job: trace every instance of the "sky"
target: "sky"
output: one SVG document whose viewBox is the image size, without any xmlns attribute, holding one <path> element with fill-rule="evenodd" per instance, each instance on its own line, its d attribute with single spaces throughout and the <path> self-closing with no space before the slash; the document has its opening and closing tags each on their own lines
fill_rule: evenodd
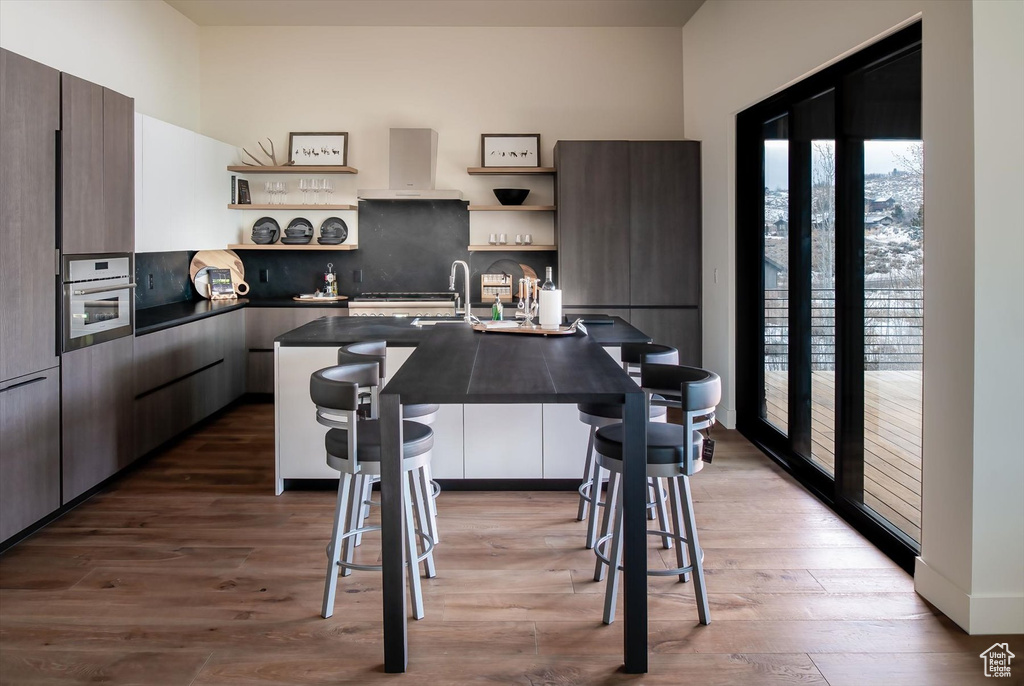
<svg viewBox="0 0 1024 686">
<path fill-rule="evenodd" d="M 896 140 L 878 140 L 865 142 L 865 174 L 888 173 L 899 166 L 895 156 L 909 156 L 909 149 L 920 141 Z M 788 189 L 788 140 L 770 140 L 765 142 L 765 185 L 771 189 Z"/>
</svg>

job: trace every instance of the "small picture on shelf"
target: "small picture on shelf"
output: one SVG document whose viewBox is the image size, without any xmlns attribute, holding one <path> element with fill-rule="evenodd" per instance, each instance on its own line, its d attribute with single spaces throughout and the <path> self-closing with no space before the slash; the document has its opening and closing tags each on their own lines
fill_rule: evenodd
<svg viewBox="0 0 1024 686">
<path fill-rule="evenodd" d="M 209 281 L 210 295 L 210 299 L 233 299 L 237 297 L 235 293 L 230 270 L 209 268 L 207 271 L 207 276 Z"/>
<path fill-rule="evenodd" d="M 252 204 L 248 180 L 242 179 L 237 180 L 238 194 L 238 204 Z"/>
<path fill-rule="evenodd" d="M 540 167 L 540 134 L 481 134 L 481 167 L 518 167 L 535 168 Z"/>
<path fill-rule="evenodd" d="M 347 132 L 290 132 L 289 137 L 289 162 L 298 166 L 347 166 Z"/>
</svg>

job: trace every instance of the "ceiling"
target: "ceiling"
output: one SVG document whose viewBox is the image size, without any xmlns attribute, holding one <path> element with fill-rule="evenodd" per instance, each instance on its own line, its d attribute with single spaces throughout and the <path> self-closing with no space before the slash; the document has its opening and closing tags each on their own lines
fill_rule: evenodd
<svg viewBox="0 0 1024 686">
<path fill-rule="evenodd" d="M 614 27 L 682 27 L 705 0 L 164 0 L 198 26 L 408 26 L 573 27 L 591 26 Z"/>
</svg>

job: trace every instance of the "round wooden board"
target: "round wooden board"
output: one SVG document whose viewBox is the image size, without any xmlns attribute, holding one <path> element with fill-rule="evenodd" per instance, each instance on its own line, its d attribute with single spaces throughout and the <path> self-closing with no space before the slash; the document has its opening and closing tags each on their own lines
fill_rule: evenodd
<svg viewBox="0 0 1024 686">
<path fill-rule="evenodd" d="M 337 302 L 349 299 L 344 295 L 338 295 L 340 296 L 325 297 L 303 298 L 299 296 L 292 296 L 294 301 L 309 303 Z"/>
<path fill-rule="evenodd" d="M 236 253 L 230 250 L 206 250 L 197 252 L 190 264 L 190 279 L 195 283 L 197 273 L 201 270 L 208 267 L 219 269 L 228 269 L 231 273 L 231 277 L 236 293 L 244 296 L 250 288 L 244 279 L 244 267 L 242 261 Z M 202 289 L 196 288 L 203 298 L 209 298 L 209 293 Z"/>
</svg>

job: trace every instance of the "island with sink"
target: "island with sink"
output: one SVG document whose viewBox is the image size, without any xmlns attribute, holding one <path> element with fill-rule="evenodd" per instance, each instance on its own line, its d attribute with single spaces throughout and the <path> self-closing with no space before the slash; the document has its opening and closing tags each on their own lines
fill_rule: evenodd
<svg viewBox="0 0 1024 686">
<path fill-rule="evenodd" d="M 461 486 L 494 486 L 497 479 L 508 485 L 525 480 L 543 480 L 550 487 L 577 484 L 583 469 L 589 428 L 579 421 L 575 403 L 506 403 L 497 398 L 487 403 L 442 403 L 434 426 L 435 442 L 432 464 L 434 477 L 443 481 L 459 480 Z M 510 338 L 506 333 L 472 333 L 464 320 L 399 317 L 336 317 L 320 318 L 277 337 L 274 344 L 275 370 L 275 490 L 278 495 L 299 480 L 337 479 L 338 473 L 326 465 L 323 438 L 327 429 L 315 421 L 315 408 L 309 397 L 309 376 L 316 370 L 336 364 L 338 347 L 349 343 L 379 339 L 387 342 L 387 382 L 393 378 L 424 341 L 452 330 L 465 330 L 465 335 Z M 617 363 L 621 343 L 652 340 L 619 317 L 591 316 L 587 335 Z M 507 358 L 492 362 L 514 377 L 519 362 L 512 353 Z M 532 339 L 515 348 L 555 342 L 544 337 L 514 337 Z"/>
</svg>

